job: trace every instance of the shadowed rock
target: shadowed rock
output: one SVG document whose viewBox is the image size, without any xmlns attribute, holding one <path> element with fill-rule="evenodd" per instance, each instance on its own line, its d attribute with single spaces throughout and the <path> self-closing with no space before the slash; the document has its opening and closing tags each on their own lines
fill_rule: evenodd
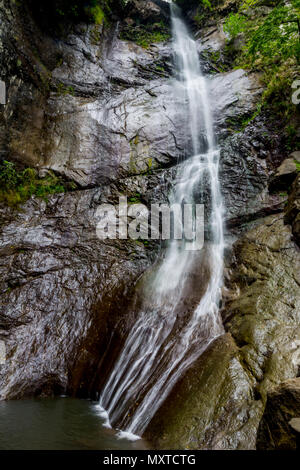
<svg viewBox="0 0 300 470">
<path fill-rule="evenodd" d="M 296 378 L 284 382 L 273 389 L 268 393 L 266 407 L 258 431 L 257 446 L 259 450 L 284 450 L 299 449 L 299 439 L 300 429 L 299 425 L 300 411 L 300 378 Z"/>
</svg>

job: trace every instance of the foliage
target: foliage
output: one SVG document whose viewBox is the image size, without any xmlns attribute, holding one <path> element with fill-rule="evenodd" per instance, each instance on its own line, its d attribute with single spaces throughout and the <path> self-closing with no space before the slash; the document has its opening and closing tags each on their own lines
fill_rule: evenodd
<svg viewBox="0 0 300 470">
<path fill-rule="evenodd" d="M 288 5 L 280 5 L 272 10 L 263 23 L 258 28 L 251 37 L 249 45 L 249 54 L 255 59 L 260 55 L 269 60 L 276 61 L 277 58 L 282 59 L 286 59 L 294 56 L 300 63 L 299 46 L 299 39 L 296 12 L 294 8 Z"/>
<path fill-rule="evenodd" d="M 227 18 L 224 24 L 224 31 L 229 34 L 234 39 L 237 35 L 245 30 L 247 26 L 247 22 L 246 18 L 242 15 L 238 13 L 234 13 L 236 14 L 230 14 Z"/>
<path fill-rule="evenodd" d="M 201 0 L 201 2 L 204 8 L 207 9 L 212 10 L 212 5 L 210 1 L 211 0 Z"/>
<path fill-rule="evenodd" d="M 90 12 L 94 21 L 95 24 L 99 25 L 103 23 L 105 18 L 105 15 L 102 9 L 99 5 L 94 5 L 90 10 Z"/>
<path fill-rule="evenodd" d="M 225 21 L 224 30 L 232 37 L 229 46 L 239 33 L 243 34 L 245 41 L 245 46 L 242 51 L 238 52 L 235 62 L 237 66 L 263 72 L 262 79 L 266 87 L 262 97 L 261 107 L 272 107 L 273 112 L 286 120 L 296 110 L 291 101 L 291 84 L 295 78 L 300 60 L 300 45 L 298 28 L 300 0 L 291 0 L 291 3 L 278 2 L 268 13 L 256 15 L 255 10 L 259 0 L 244 0 L 240 5 L 238 12 L 229 14 Z"/>
<path fill-rule="evenodd" d="M 68 95 L 68 94 L 73 96 L 75 91 L 74 92 L 74 88 L 71 86 L 67 86 L 60 82 L 59 82 L 56 87 L 57 88 L 57 92 L 59 96 L 61 96 Z"/>
<path fill-rule="evenodd" d="M 4 160 L 0 165 L 0 202 L 3 202 L 8 205 L 15 207 L 24 202 L 32 196 L 34 195 L 46 199 L 46 195 L 65 192 L 68 188 L 68 185 L 53 173 L 49 172 L 45 178 L 39 178 L 35 169 L 31 168 L 25 168 L 24 170 L 18 171 L 14 163 Z M 69 185 L 69 189 L 75 189 L 75 185 L 73 184 Z"/>
<path fill-rule="evenodd" d="M 135 193 L 135 195 L 130 197 L 128 200 L 129 203 L 132 204 L 136 204 L 141 203 L 141 194 L 139 193 Z"/>
</svg>

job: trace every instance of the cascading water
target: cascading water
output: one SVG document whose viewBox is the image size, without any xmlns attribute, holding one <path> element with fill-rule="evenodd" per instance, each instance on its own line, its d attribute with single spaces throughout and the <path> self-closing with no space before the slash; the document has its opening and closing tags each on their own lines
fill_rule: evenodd
<svg viewBox="0 0 300 470">
<path fill-rule="evenodd" d="M 205 194 L 209 196 L 210 216 L 207 240 L 202 250 L 198 252 L 186 245 L 190 242 L 171 241 L 153 279 L 147 287 L 138 319 L 126 342 L 100 397 L 100 406 L 107 417 L 107 423 L 122 430 L 122 436 L 141 435 L 151 419 L 183 372 L 196 360 L 212 341 L 223 332 L 219 314 L 219 307 L 223 277 L 223 253 L 224 249 L 223 228 L 223 209 L 219 179 L 219 151 L 215 143 L 206 82 L 201 73 L 196 43 L 190 36 L 176 6 L 171 5 L 174 49 L 179 79 L 175 81 L 176 92 L 181 91 L 188 103 L 190 132 L 192 141 L 193 154 L 180 165 L 170 200 L 171 204 L 195 203 L 195 198 Z M 204 133 L 199 130 L 204 127 Z"/>
</svg>

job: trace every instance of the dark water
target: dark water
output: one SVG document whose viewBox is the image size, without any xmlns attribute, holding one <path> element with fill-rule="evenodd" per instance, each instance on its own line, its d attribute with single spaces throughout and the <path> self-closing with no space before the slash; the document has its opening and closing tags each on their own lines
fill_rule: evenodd
<svg viewBox="0 0 300 470">
<path fill-rule="evenodd" d="M 40 399 L 0 402 L 0 450 L 118 450 L 146 449 L 145 443 L 141 441 L 132 442 L 122 439 L 118 439 L 114 431 L 103 428 L 103 421 L 99 414 L 96 404 L 90 401 L 67 398 L 59 398 L 55 399 Z"/>
</svg>

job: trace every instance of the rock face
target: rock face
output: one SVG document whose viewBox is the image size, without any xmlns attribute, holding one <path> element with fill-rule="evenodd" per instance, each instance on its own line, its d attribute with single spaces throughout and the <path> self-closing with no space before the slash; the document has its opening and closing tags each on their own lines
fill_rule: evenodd
<svg viewBox="0 0 300 470">
<path fill-rule="evenodd" d="M 291 450 L 299 449 L 299 437 L 300 431 L 298 422 L 300 417 L 300 378 L 296 378 L 284 382 L 269 392 L 268 394 L 266 406 L 258 431 L 258 449 L 263 450 Z"/>
<path fill-rule="evenodd" d="M 120 304 L 123 313 L 133 283 L 150 263 L 142 243 L 133 242 L 99 241 L 96 235 L 96 210 L 103 197 L 102 190 L 88 190 L 64 195 L 52 196 L 48 203 L 32 200 L 25 205 L 22 212 L 13 216 L 2 208 L 2 232 L 0 240 L 1 278 L 1 293 L 0 338 L 5 342 L 6 360 L 0 368 L 0 399 L 15 398 L 37 394 L 46 394 L 66 392 L 89 393 L 93 386 L 92 379 L 101 358 L 111 338 L 111 332 L 120 320 Z M 119 333 L 125 335 L 131 323 L 125 318 Z M 90 377 L 89 383 L 81 384 L 83 373 Z"/>
<path fill-rule="evenodd" d="M 271 188 L 277 189 L 285 189 L 289 187 L 290 185 L 294 180 L 297 175 L 297 169 L 296 164 L 293 158 L 289 158 L 285 160 L 284 160 L 282 164 L 280 165 L 270 183 Z"/>
<path fill-rule="evenodd" d="M 146 437 L 153 441 L 155 448 L 164 449 L 248 449 L 255 447 L 255 430 L 259 421 L 259 415 L 262 405 L 259 401 L 254 401 L 251 380 L 239 361 L 239 350 L 229 333 L 215 340 L 200 358 L 187 372 L 176 386 L 160 410 L 152 421 L 146 433 Z"/>
<path fill-rule="evenodd" d="M 293 184 L 291 192 L 289 197 L 288 202 L 285 219 L 287 223 L 291 224 L 294 237 L 299 246 L 300 244 L 300 175 L 298 175 Z"/>
<path fill-rule="evenodd" d="M 190 370 L 185 375 L 175 388 L 153 420 L 146 435 L 149 439 L 153 439 L 156 446 L 160 448 L 219 449 L 254 449 L 256 445 L 256 432 L 261 416 L 268 391 L 276 384 L 296 376 L 300 362 L 300 334 L 299 323 L 300 301 L 299 290 L 300 256 L 298 248 L 292 240 L 290 227 L 284 225 L 283 214 L 267 217 L 262 223 L 247 233 L 234 244 L 233 252 L 229 255 L 227 289 L 224 294 L 225 304 L 223 310 L 224 325 L 228 333 L 225 337 L 217 339 Z"/>
<path fill-rule="evenodd" d="M 48 201 L 33 198 L 17 211 L 1 206 L 0 263 L 0 399 L 64 393 L 92 397 L 99 389 L 135 320 L 129 306 L 137 281 L 157 257 L 158 245 L 131 241 L 99 240 L 96 235 L 97 207 L 103 203 L 117 204 L 119 195 L 125 195 L 149 205 L 153 202 L 166 202 L 181 161 L 190 156 L 191 141 L 188 129 L 187 101 L 171 78 L 173 67 L 171 43 L 158 43 L 145 50 L 132 42 L 119 40 L 117 24 L 110 26 L 80 24 L 58 37 L 42 31 L 29 10 L 18 2 L 0 0 L 0 53 L 1 77 L 7 84 L 8 102 L 0 111 L 1 157 L 37 168 L 41 174 L 48 169 L 78 184 L 76 191 L 49 197 Z M 299 154 L 293 152 L 287 165 L 279 135 L 268 123 L 268 116 L 254 116 L 262 90 L 258 75 L 239 70 L 219 71 L 208 58 L 212 51 L 224 52 L 225 40 L 222 27 L 208 26 L 199 42 L 200 61 L 209 75 L 208 85 L 211 96 L 216 135 L 220 145 L 220 171 L 226 214 L 227 257 L 222 311 L 226 333 L 215 341 L 181 379 L 150 424 L 145 434 L 155 448 L 228 449 L 253 449 L 256 445 L 256 433 L 267 399 L 267 412 L 273 387 L 296 376 L 300 362 L 299 301 L 299 178 L 295 178 Z M 135 15 L 142 15 L 142 23 L 162 14 L 160 2 L 135 2 Z M 258 435 L 266 436 L 264 429 L 265 415 Z M 270 437 L 260 437 L 260 444 Z"/>
</svg>

